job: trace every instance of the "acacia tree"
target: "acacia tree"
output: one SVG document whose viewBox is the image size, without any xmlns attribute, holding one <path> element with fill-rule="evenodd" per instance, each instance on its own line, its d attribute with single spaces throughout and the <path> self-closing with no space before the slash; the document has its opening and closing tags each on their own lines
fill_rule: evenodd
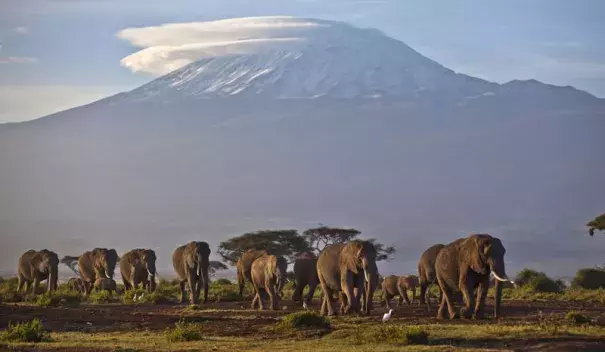
<svg viewBox="0 0 605 352">
<path fill-rule="evenodd" d="M 605 231 L 605 213 L 604 213 L 596 217 L 586 225 L 589 228 L 589 232 L 590 236 L 593 236 L 595 231 Z"/>
<path fill-rule="evenodd" d="M 359 230 L 352 228 L 338 228 L 334 227 L 320 226 L 320 227 L 309 229 L 303 232 L 303 236 L 307 241 L 312 249 L 318 254 L 327 246 L 332 244 L 345 243 L 358 238 L 361 234 Z M 377 254 L 376 261 L 391 260 L 396 251 L 393 246 L 387 246 L 378 242 L 375 238 L 365 239 L 372 243 L 376 250 Z"/>
<path fill-rule="evenodd" d="M 228 268 L 225 264 L 219 261 L 210 261 L 209 264 L 209 276 L 214 276 L 214 274 L 218 271 L 223 270 L 227 270 Z"/>
<path fill-rule="evenodd" d="M 219 244 L 217 252 L 225 261 L 233 265 L 246 250 L 267 250 L 270 254 L 284 256 L 289 262 L 293 262 L 298 254 L 312 250 L 304 237 L 299 234 L 297 230 L 286 229 L 284 230 L 263 230 L 244 234 L 230 239 Z"/>
</svg>

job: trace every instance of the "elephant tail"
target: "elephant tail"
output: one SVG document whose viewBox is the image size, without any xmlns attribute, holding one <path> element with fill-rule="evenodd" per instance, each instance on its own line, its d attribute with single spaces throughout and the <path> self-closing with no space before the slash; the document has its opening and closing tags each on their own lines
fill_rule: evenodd
<svg viewBox="0 0 605 352">
<path fill-rule="evenodd" d="M 237 274 L 238 279 L 239 291 L 240 295 L 243 296 L 243 294 L 245 286 L 245 281 L 244 276 L 241 270 L 238 267 Z"/>
<path fill-rule="evenodd" d="M 78 261 L 79 257 L 77 256 L 65 256 L 59 261 L 69 267 L 76 275 L 80 276 L 80 274 L 78 270 Z"/>
</svg>

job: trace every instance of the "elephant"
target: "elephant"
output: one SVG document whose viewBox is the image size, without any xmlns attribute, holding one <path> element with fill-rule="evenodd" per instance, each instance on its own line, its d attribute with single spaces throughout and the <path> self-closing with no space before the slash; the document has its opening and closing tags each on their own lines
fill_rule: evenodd
<svg viewBox="0 0 605 352">
<path fill-rule="evenodd" d="M 86 296 L 90 293 L 97 278 L 108 278 L 113 279 L 116 265 L 119 258 L 115 249 L 100 248 L 96 248 L 91 251 L 84 252 L 83 254 L 78 257 L 66 256 L 60 261 L 72 269 L 71 264 L 76 260 L 78 264 L 78 270 L 81 278 L 84 282 L 85 292 Z"/>
<path fill-rule="evenodd" d="M 239 289 L 240 296 L 243 296 L 244 289 L 246 280 L 251 281 L 251 267 L 254 260 L 264 255 L 268 254 L 268 252 L 264 250 L 246 250 L 241 256 L 238 260 L 236 264 L 238 281 Z"/>
<path fill-rule="evenodd" d="M 391 275 L 386 277 L 382 283 L 382 296 L 388 309 L 391 309 L 390 299 L 396 296 L 399 296 L 398 303 L 399 308 L 404 300 L 409 306 L 416 298 L 416 288 L 418 285 L 418 279 L 415 275 L 405 276 L 401 276 Z M 412 291 L 412 299 L 411 301 L 407 293 L 408 289 Z"/>
<path fill-rule="evenodd" d="M 180 293 L 181 291 L 180 303 L 185 302 L 185 285 L 189 291 L 189 301 L 192 305 L 198 303 L 201 289 L 203 286 L 204 292 L 203 304 L 207 302 L 208 294 L 209 274 L 208 276 L 209 258 L 211 251 L 208 243 L 192 241 L 185 245 L 179 247 L 174 251 L 172 256 L 173 266 L 180 282 Z"/>
<path fill-rule="evenodd" d="M 71 290 L 84 294 L 85 292 L 85 285 L 84 281 L 80 278 L 77 278 L 73 277 L 68 280 L 67 285 Z"/>
<path fill-rule="evenodd" d="M 259 311 L 263 309 L 261 295 L 263 291 L 267 293 L 269 297 L 271 309 L 276 310 L 278 306 L 279 297 L 277 293 L 282 284 L 286 279 L 287 271 L 287 263 L 285 258 L 269 254 L 265 254 L 253 260 L 251 268 L 251 280 L 255 291 L 255 295 L 252 301 L 251 306 L 254 310 L 258 302 Z"/>
<path fill-rule="evenodd" d="M 317 270 L 324 299 L 320 310 L 322 315 L 334 315 L 334 310 L 332 304 L 334 293 L 344 292 L 343 301 L 346 296 L 346 303 L 343 314 L 347 314 L 352 310 L 357 312 L 360 308 L 359 300 L 364 297 L 363 312 L 369 314 L 372 308 L 372 300 L 374 291 L 377 285 L 379 275 L 376 263 L 376 250 L 371 242 L 358 240 L 354 240 L 345 244 L 333 244 L 326 247 L 319 256 L 317 264 Z"/>
<path fill-rule="evenodd" d="M 29 250 L 23 253 L 19 259 L 18 266 L 18 291 L 25 289 L 25 293 L 31 290 L 32 294 L 36 295 L 36 289 L 40 281 L 47 280 L 46 291 L 50 292 L 57 290 L 58 270 L 59 261 L 58 256 L 55 252 L 44 249 L 39 251 Z"/>
<path fill-rule="evenodd" d="M 317 273 L 317 258 L 313 253 L 307 252 L 295 259 L 293 270 L 295 279 L 295 288 L 292 297 L 292 301 L 297 302 L 301 301 L 303 292 L 306 286 L 309 286 L 309 291 L 303 301 L 305 303 L 309 305 L 314 295 L 314 293 L 319 283 L 319 279 Z"/>
<path fill-rule="evenodd" d="M 99 278 L 95 280 L 94 287 L 95 291 L 107 291 L 111 293 L 116 291 L 116 284 L 115 280 L 108 278 Z"/>
<path fill-rule="evenodd" d="M 133 249 L 122 256 L 120 260 L 120 269 L 125 291 L 133 288 L 138 289 L 139 284 L 142 283 L 144 288 L 151 292 L 155 290 L 155 282 L 156 268 L 155 264 L 156 260 L 156 255 L 154 251 L 150 249 Z"/>
<path fill-rule="evenodd" d="M 428 295 L 427 289 L 436 281 L 435 266 L 435 262 L 437 255 L 441 249 L 442 249 L 446 246 L 442 244 L 437 244 L 430 247 L 422 254 L 418 263 L 418 275 L 420 287 L 420 295 L 419 299 L 421 304 L 426 304 L 430 309 L 430 301 L 428 297 L 424 297 Z M 440 302 L 442 298 L 440 294 L 439 301 Z"/>
<path fill-rule="evenodd" d="M 499 317 L 503 282 L 511 281 L 507 278 L 505 271 L 504 256 L 506 251 L 500 239 L 491 236 L 487 234 L 473 234 L 465 239 L 455 241 L 445 247 L 438 253 L 435 264 L 436 275 L 442 294 L 442 298 L 437 317 L 442 320 L 447 306 L 450 319 L 454 319 L 456 315 L 453 299 L 453 293 L 459 290 L 462 294 L 465 306 L 461 311 L 461 315 L 466 318 L 482 318 L 489 284 L 490 272 L 498 281 L 496 288 L 494 314 L 495 318 Z"/>
</svg>

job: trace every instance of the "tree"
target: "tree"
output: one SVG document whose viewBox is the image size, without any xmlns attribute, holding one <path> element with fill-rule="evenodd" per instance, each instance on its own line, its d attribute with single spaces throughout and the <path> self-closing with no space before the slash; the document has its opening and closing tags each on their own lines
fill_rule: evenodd
<svg viewBox="0 0 605 352">
<path fill-rule="evenodd" d="M 220 270 L 227 270 L 228 268 L 225 264 L 219 261 L 210 261 L 209 264 L 209 276 L 214 276 L 215 273 Z"/>
<path fill-rule="evenodd" d="M 590 236 L 593 236 L 595 231 L 605 231 L 605 213 L 603 213 L 595 218 L 586 225 L 589 227 L 589 232 Z"/>
<path fill-rule="evenodd" d="M 286 229 L 284 230 L 263 230 L 255 232 L 246 233 L 240 236 L 234 237 L 219 244 L 217 252 L 227 262 L 233 265 L 246 250 L 254 249 L 255 250 L 266 250 L 271 254 L 284 256 L 290 263 L 294 261 L 297 255 L 304 252 L 312 250 L 304 237 L 299 234 L 297 230 Z"/>
<path fill-rule="evenodd" d="M 352 228 L 340 228 L 321 226 L 320 227 L 309 229 L 303 232 L 303 237 L 308 241 L 309 245 L 318 254 L 328 245 L 339 243 L 346 243 L 357 238 L 362 234 L 359 230 Z M 376 261 L 391 260 L 396 251 L 393 246 L 386 246 L 382 243 L 378 243 L 376 239 L 372 238 L 366 240 L 373 244 L 377 253 Z"/>
</svg>

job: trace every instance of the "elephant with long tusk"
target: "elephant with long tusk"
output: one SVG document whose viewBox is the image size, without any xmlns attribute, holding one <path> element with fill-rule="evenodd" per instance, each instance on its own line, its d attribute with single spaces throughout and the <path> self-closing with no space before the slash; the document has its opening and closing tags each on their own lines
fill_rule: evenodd
<svg viewBox="0 0 605 352">
<path fill-rule="evenodd" d="M 448 310 L 450 319 L 454 319 L 456 315 L 454 307 L 454 293 L 458 291 L 462 293 L 465 305 L 460 314 L 466 318 L 483 318 L 485 302 L 489 286 L 490 273 L 496 278 L 496 286 L 494 316 L 499 317 L 503 282 L 511 282 L 506 275 L 504 261 L 505 249 L 500 239 L 484 234 L 475 234 L 464 239 L 453 242 L 446 246 L 438 253 L 435 264 L 437 280 L 442 291 L 442 298 L 437 317 L 439 320 L 444 317 L 446 306 Z"/>
</svg>

